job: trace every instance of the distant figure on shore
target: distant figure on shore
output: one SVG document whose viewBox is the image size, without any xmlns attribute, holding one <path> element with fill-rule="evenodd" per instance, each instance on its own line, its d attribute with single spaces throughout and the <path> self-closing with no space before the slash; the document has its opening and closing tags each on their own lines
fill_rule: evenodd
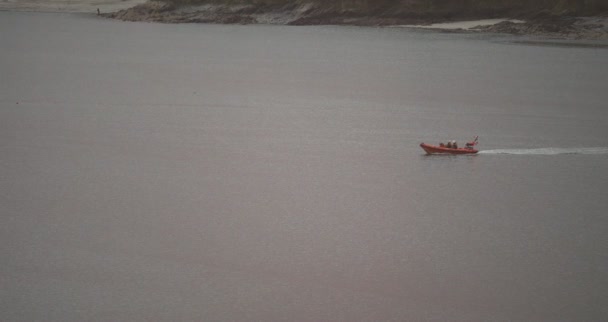
<svg viewBox="0 0 608 322">
<path fill-rule="evenodd" d="M 97 10 L 97 15 L 100 15 L 100 11 L 98 7 Z"/>
</svg>

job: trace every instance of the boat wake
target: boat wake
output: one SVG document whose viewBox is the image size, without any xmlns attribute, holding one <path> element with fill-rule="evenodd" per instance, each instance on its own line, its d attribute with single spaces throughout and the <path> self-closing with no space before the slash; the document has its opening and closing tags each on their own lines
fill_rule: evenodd
<svg viewBox="0 0 608 322">
<path fill-rule="evenodd" d="M 478 154 L 497 154 L 520 155 L 557 155 L 572 154 L 595 155 L 608 154 L 608 147 L 599 147 L 577 148 L 552 148 L 547 148 L 523 149 L 506 149 L 484 150 L 478 152 Z"/>
</svg>

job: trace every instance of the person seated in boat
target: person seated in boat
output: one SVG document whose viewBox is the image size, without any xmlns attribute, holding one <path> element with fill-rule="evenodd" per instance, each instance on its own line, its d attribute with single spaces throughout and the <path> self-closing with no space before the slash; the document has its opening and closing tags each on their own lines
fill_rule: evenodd
<svg viewBox="0 0 608 322">
<path fill-rule="evenodd" d="M 452 148 L 457 149 L 458 149 L 458 145 L 456 141 L 454 140 L 452 144 Z"/>
<path fill-rule="evenodd" d="M 465 146 L 465 148 L 469 149 L 473 149 L 476 144 L 477 146 L 478 141 L 478 137 L 476 136 L 474 140 L 470 142 L 467 142 Z"/>
<path fill-rule="evenodd" d="M 452 148 L 452 142 L 450 141 L 448 141 L 446 147 L 448 148 Z"/>
</svg>

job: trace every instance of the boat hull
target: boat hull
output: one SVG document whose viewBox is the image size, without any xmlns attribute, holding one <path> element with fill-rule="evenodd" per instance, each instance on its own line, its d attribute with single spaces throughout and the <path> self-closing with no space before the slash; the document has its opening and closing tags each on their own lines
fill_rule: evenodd
<svg viewBox="0 0 608 322">
<path fill-rule="evenodd" d="M 479 151 L 478 150 L 471 148 L 456 148 L 458 149 L 437 146 L 425 144 L 426 143 L 421 143 L 420 146 L 427 154 L 450 154 L 454 155 L 467 154 L 475 154 Z"/>
</svg>

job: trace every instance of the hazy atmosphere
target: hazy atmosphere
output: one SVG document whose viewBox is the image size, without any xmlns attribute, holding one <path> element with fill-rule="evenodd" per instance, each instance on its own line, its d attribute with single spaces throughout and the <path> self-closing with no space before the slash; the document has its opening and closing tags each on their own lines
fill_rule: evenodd
<svg viewBox="0 0 608 322">
<path fill-rule="evenodd" d="M 608 180 L 608 91 L 608 48 L 603 1 L 584 1 L 588 8 L 546 1 L 543 15 L 523 10 L 523 2 L 489 1 L 484 4 L 514 6 L 497 14 L 473 13 L 458 18 L 415 12 L 409 6 L 429 5 L 423 10 L 443 10 L 445 1 L 385 1 L 382 8 L 357 0 L 348 7 L 310 2 L 247 2 L 231 3 L 202 1 L 151 3 L 140 1 L 13 1 L 0 2 L 0 171 L 0 321 L 604 321 L 608 319 Z M 456 140 L 461 147 L 478 136 L 475 153 L 430 155 L 419 146 Z M 460 1 L 448 10 L 471 8 L 473 1 Z"/>
</svg>

